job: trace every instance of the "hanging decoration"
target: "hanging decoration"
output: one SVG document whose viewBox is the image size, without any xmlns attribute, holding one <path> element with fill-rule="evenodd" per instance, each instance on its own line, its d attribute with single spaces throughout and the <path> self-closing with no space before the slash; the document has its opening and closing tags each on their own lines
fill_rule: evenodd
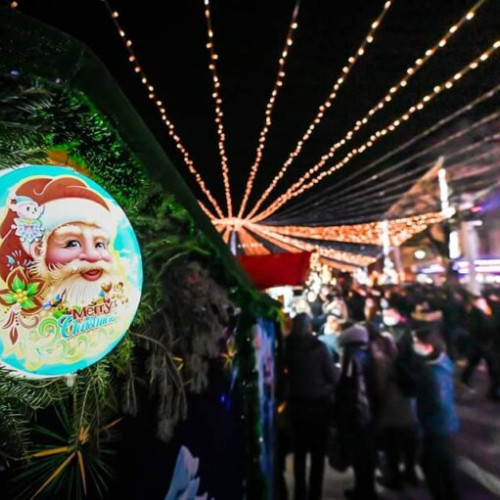
<svg viewBox="0 0 500 500">
<path fill-rule="evenodd" d="M 209 0 L 204 0 L 205 8 L 205 15 L 207 26 L 207 32 L 208 40 L 206 47 L 209 53 L 210 59 L 209 69 L 212 75 L 213 89 L 212 95 L 215 105 L 215 111 L 216 115 L 215 120 L 218 137 L 218 147 L 221 160 L 223 183 L 227 206 L 227 211 L 228 217 L 232 217 L 233 212 L 229 178 L 228 158 L 227 158 L 225 142 L 226 136 L 223 123 L 224 116 L 222 108 L 222 98 L 219 90 L 221 85 L 219 77 L 217 73 L 216 62 L 219 56 L 215 51 L 214 44 L 214 33 L 211 16 Z"/>
<path fill-rule="evenodd" d="M 119 20 L 119 12 L 111 8 L 110 3 L 106 0 L 102 0 L 105 6 L 116 30 L 122 40 L 129 55 L 128 60 L 133 65 L 134 71 L 139 77 L 148 94 L 148 98 L 155 104 L 166 127 L 169 135 L 174 141 L 183 158 L 184 162 L 195 179 L 200 188 L 212 205 L 218 216 L 223 217 L 223 213 L 217 201 L 213 196 L 207 187 L 202 177 L 196 168 L 194 163 L 182 142 L 179 134 L 176 129 L 174 124 L 167 115 L 166 106 L 158 97 L 153 86 L 139 62 L 138 57 L 133 48 L 133 41 L 127 37 L 126 33 Z M 208 211 L 207 215 L 212 218 L 213 214 Z"/>
<path fill-rule="evenodd" d="M 476 69 L 500 48 L 500 40 L 497 40 L 485 51 L 443 83 L 434 86 L 432 92 L 424 96 L 419 102 L 412 106 L 404 113 L 384 128 L 380 129 L 370 136 L 369 140 L 359 147 L 353 149 L 339 162 L 317 176 L 312 178 L 311 182 L 305 183 L 312 176 L 314 167 L 307 172 L 282 195 L 266 209 L 251 220 L 258 221 L 265 219 L 275 212 L 283 205 L 295 197 L 319 183 L 323 179 L 346 165 L 355 157 L 364 153 L 367 149 L 371 148 L 376 141 L 390 133 L 394 132 L 398 127 L 409 120 L 415 114 L 419 112 L 440 93 L 450 89 L 469 72 Z"/>
<path fill-rule="evenodd" d="M 343 66 L 342 73 L 337 79 L 327 99 L 319 107 L 318 112 L 297 144 L 280 170 L 264 193 L 259 199 L 246 218 L 251 218 L 257 211 L 263 202 L 275 187 L 277 183 L 284 175 L 286 171 L 300 153 L 304 145 L 309 139 L 317 126 L 319 125 L 327 111 L 332 105 L 337 96 L 341 86 L 345 83 L 347 77 L 358 60 L 366 53 L 366 49 L 369 44 L 373 43 L 376 30 L 380 27 L 382 21 L 390 8 L 393 0 L 389 0 L 384 3 L 383 10 L 372 24 L 368 33 L 354 55 L 350 56 L 347 64 Z"/>
<path fill-rule="evenodd" d="M 246 186 L 244 196 L 238 214 L 238 218 L 242 217 L 245 210 L 248 198 L 252 190 L 255 177 L 262 158 L 263 151 L 265 146 L 268 133 L 272 123 L 272 114 L 278 93 L 279 89 L 283 86 L 284 78 L 286 74 L 284 70 L 286 61 L 293 43 L 293 35 L 298 26 L 297 20 L 299 12 L 300 0 L 297 0 L 295 5 L 285 41 L 285 45 L 282 51 L 279 61 L 278 72 L 278 76 L 275 82 L 270 98 L 266 107 L 265 116 L 265 124 L 260 133 L 256 155 Z"/>
<path fill-rule="evenodd" d="M 474 7 L 463 16 L 458 23 L 453 25 L 442 37 L 438 43 L 427 49 L 422 57 L 417 58 L 414 64 L 406 70 L 405 75 L 398 83 L 391 87 L 388 93 L 373 107 L 369 111 L 362 119 L 358 119 L 354 127 L 346 133 L 344 137 L 333 145 L 329 150 L 327 154 L 322 155 L 321 160 L 308 171 L 308 177 L 322 168 L 330 159 L 334 157 L 336 151 L 349 142 L 362 127 L 367 124 L 372 117 L 388 103 L 392 100 L 398 91 L 407 86 L 409 81 L 437 51 L 445 46 L 449 40 L 459 29 L 465 23 L 473 19 L 476 11 L 486 0 L 479 0 Z M 299 150 L 294 152 L 270 185 L 248 216 L 250 218 L 258 209 L 276 185 L 277 181 L 282 178 L 286 170 L 291 163 L 293 158 L 300 152 L 300 147 Z M 373 40 L 373 36 L 370 34 L 368 39 Z"/>
<path fill-rule="evenodd" d="M 142 271 L 140 250 L 133 230 L 124 213 L 108 193 L 91 180 L 66 167 L 30 166 L 1 171 L 0 182 L 0 285 L 0 361 L 4 366 L 28 376 L 46 377 L 66 375 L 95 363 L 111 351 L 123 337 L 132 321 L 138 307 L 142 284 Z"/>
</svg>

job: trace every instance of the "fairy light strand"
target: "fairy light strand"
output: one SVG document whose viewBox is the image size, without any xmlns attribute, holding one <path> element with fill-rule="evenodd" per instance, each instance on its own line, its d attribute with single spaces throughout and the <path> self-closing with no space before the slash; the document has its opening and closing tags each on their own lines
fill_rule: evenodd
<svg viewBox="0 0 500 500">
<path fill-rule="evenodd" d="M 303 208 L 311 205 L 315 199 L 323 199 L 330 198 L 340 191 L 342 187 L 347 185 L 351 191 L 353 187 L 353 180 L 365 173 L 373 169 L 377 166 L 443 127 L 457 118 L 474 109 L 480 104 L 495 96 L 500 90 L 499 84 L 466 105 L 455 111 L 402 144 L 386 153 L 369 164 L 357 170 L 352 174 L 343 178 L 320 192 L 315 194 L 313 199 L 302 202 L 290 209 L 283 211 L 282 215 L 288 217 L 303 213 Z M 383 175 L 396 169 L 408 163 L 422 154 L 428 153 L 434 149 L 434 145 L 409 157 L 389 167 L 384 168 Z M 374 180 L 380 175 L 374 174 L 374 176 L 355 184 L 355 187 Z M 463 127 L 465 133 L 469 130 L 475 128 L 475 123 L 469 127 Z M 342 188 L 342 192 L 346 191 Z"/>
<path fill-rule="evenodd" d="M 213 220 L 217 218 L 206 206 L 207 205 L 203 204 L 199 199 L 198 202 L 198 203 L 200 207 L 205 214 L 209 219 Z"/>
<path fill-rule="evenodd" d="M 380 236 L 382 232 L 383 221 L 372 222 L 352 225 L 328 226 L 272 226 L 258 225 L 258 229 L 274 232 L 284 236 L 309 239 L 321 241 L 336 241 L 346 243 L 350 243 L 370 245 L 380 245 Z M 390 238 L 400 244 L 426 228 L 443 220 L 443 215 L 439 212 L 428 213 L 388 221 Z"/>
<path fill-rule="evenodd" d="M 279 90 L 283 85 L 285 74 L 285 64 L 291 48 L 293 44 L 293 36 L 298 26 L 297 20 L 299 12 L 300 0 L 297 0 L 293 12 L 290 24 L 286 35 L 285 44 L 280 56 L 278 63 L 278 68 L 277 77 L 272 90 L 271 95 L 266 107 L 265 116 L 265 124 L 259 135 L 258 145 L 254 162 L 251 168 L 250 174 L 247 181 L 243 199 L 238 214 L 238 218 L 242 217 L 251 192 L 253 188 L 255 178 L 262 159 L 263 151 L 265 147 L 268 133 L 272 123 L 272 114 Z"/>
<path fill-rule="evenodd" d="M 224 115 L 222 109 L 222 98 L 219 90 L 221 85 L 219 77 L 217 73 L 216 64 L 218 56 L 214 48 L 214 32 L 212 22 L 209 0 L 204 0 L 205 9 L 204 10 L 207 27 L 207 34 L 208 40 L 206 44 L 210 58 L 209 69 L 211 73 L 213 86 L 213 91 L 212 95 L 215 106 L 215 120 L 218 137 L 218 147 L 221 160 L 223 183 L 228 213 L 229 218 L 233 215 L 229 178 L 228 160 L 225 147 L 225 135 L 223 123 Z"/>
<path fill-rule="evenodd" d="M 267 248 L 245 229 L 241 228 L 238 233 L 240 241 L 239 247 L 243 249 L 246 254 L 251 255 L 267 255 L 271 253 Z"/>
<path fill-rule="evenodd" d="M 231 231 L 229 227 L 226 227 L 223 232 L 222 234 L 222 238 L 225 244 L 228 245 L 229 243 L 229 242 Z"/>
<path fill-rule="evenodd" d="M 344 137 L 331 146 L 328 152 L 321 157 L 320 161 L 308 170 L 307 174 L 312 175 L 318 171 L 331 159 L 335 156 L 336 151 L 353 139 L 356 134 L 368 123 L 375 114 L 386 106 L 402 88 L 406 87 L 409 81 L 424 65 L 430 58 L 442 48 L 446 46 L 450 38 L 455 35 L 464 24 L 474 18 L 476 12 L 486 0 L 479 0 L 472 8 L 467 11 L 456 24 L 452 25 L 439 40 L 439 41 L 425 51 L 423 56 L 417 58 L 412 66 L 405 71 L 402 79 L 396 84 L 390 87 L 389 91 L 376 105 L 372 107 L 364 117 L 356 121 L 355 126 L 348 131 Z M 275 188 L 277 183 L 280 178 L 281 171 L 271 183 L 266 192 L 268 195 Z M 265 194 L 255 206 L 249 217 L 255 213 L 267 197 Z"/>
<path fill-rule="evenodd" d="M 248 226 L 252 231 L 258 234 L 263 234 L 274 237 L 274 238 L 297 247 L 303 250 L 310 251 L 316 250 L 317 246 L 310 243 L 301 241 L 281 234 L 272 229 L 268 229 L 264 226 L 250 223 Z M 376 260 L 376 258 L 357 254 L 349 252 L 330 249 L 321 248 L 321 251 L 324 255 L 340 261 L 363 266 L 368 265 Z"/>
<path fill-rule="evenodd" d="M 443 83 L 434 86 L 432 92 L 426 95 L 418 102 L 397 118 L 390 124 L 374 133 L 370 137 L 362 146 L 353 149 L 340 161 L 327 170 L 322 172 L 316 177 L 309 182 L 305 183 L 312 175 L 312 171 L 310 169 L 282 195 L 265 210 L 257 216 L 252 218 L 253 221 L 258 221 L 266 218 L 270 215 L 275 212 L 283 205 L 295 197 L 319 183 L 321 180 L 347 165 L 352 159 L 368 150 L 376 142 L 381 138 L 389 135 L 423 109 L 439 94 L 449 90 L 466 75 L 477 68 L 491 57 L 500 47 L 500 40 L 496 40 L 489 48 Z"/>
<path fill-rule="evenodd" d="M 353 139 L 353 138 L 371 119 L 374 115 L 388 104 L 402 88 L 406 87 L 409 81 L 424 65 L 428 60 L 442 48 L 445 47 L 450 38 L 459 31 L 460 28 L 467 22 L 475 18 L 475 13 L 486 0 L 479 0 L 456 24 L 452 25 L 436 44 L 426 50 L 423 56 L 416 59 L 414 65 L 408 68 L 405 72 L 405 76 L 397 84 L 392 86 L 385 96 L 373 107 L 369 111 L 362 119 L 357 120 L 354 127 L 346 133 L 344 137 L 330 148 L 327 154 L 322 156 L 320 160 L 315 166 L 310 169 L 311 174 L 313 174 L 322 168 L 329 160 L 333 158 L 337 150 Z"/>
<path fill-rule="evenodd" d="M 336 98 L 341 87 L 345 82 L 349 74 L 356 63 L 366 52 L 366 47 L 374 41 L 374 35 L 392 4 L 392 0 L 385 1 L 382 11 L 372 24 L 368 33 L 354 55 L 350 56 L 346 65 L 343 66 L 341 73 L 332 88 L 328 97 L 319 107 L 316 115 L 282 167 L 262 196 L 246 218 L 251 218 L 258 210 L 262 204 L 276 186 L 278 182 L 285 174 L 288 169 L 295 159 L 300 153 L 305 143 L 308 141 L 315 129 L 321 122 L 325 114 Z"/>
<path fill-rule="evenodd" d="M 314 226 L 310 227 L 304 226 L 259 226 L 271 230 L 287 236 L 328 241 L 337 241 L 349 243 L 368 244 L 379 244 L 379 236 L 381 231 L 382 221 L 352 225 L 328 226 Z M 440 213 L 436 212 L 392 220 L 388 222 L 389 226 L 389 233 L 392 239 L 404 229 L 418 225 L 426 225 L 433 224 L 440 221 L 442 217 Z"/>
<path fill-rule="evenodd" d="M 167 129 L 168 135 L 172 138 L 184 161 L 189 171 L 194 177 L 201 190 L 210 202 L 219 217 L 223 217 L 223 212 L 215 199 L 206 185 L 201 175 L 197 170 L 193 161 L 183 144 L 179 135 L 172 121 L 168 118 L 165 105 L 155 92 L 155 88 L 149 80 L 142 67 L 134 50 L 132 40 L 128 37 L 119 20 L 119 12 L 111 8 L 110 3 L 106 0 L 102 0 L 115 28 L 123 43 L 128 54 L 128 59 L 145 89 L 149 98 L 157 108 L 162 121 Z"/>
<path fill-rule="evenodd" d="M 327 207 L 335 209 L 335 207 L 344 208 L 365 203 L 368 196 L 378 191 L 386 195 L 390 186 L 395 185 L 394 189 L 401 191 L 407 187 L 408 183 L 401 182 L 405 179 L 414 177 L 420 173 L 428 170 L 436 163 L 432 161 L 403 174 L 397 176 L 392 176 L 383 183 L 369 186 L 366 189 L 358 191 L 353 195 L 346 194 L 337 198 Z M 495 141 L 500 138 L 499 134 L 493 134 L 482 138 L 477 142 L 463 147 L 446 156 L 446 160 L 448 161 L 480 148 L 491 141 Z M 495 151 L 490 150 L 468 158 L 468 161 L 477 160 L 495 154 Z M 461 164 L 457 163 L 446 167 L 447 169 L 456 167 Z M 413 183 L 415 179 L 410 179 L 409 183 Z M 387 173 L 383 172 L 384 176 Z"/>
<path fill-rule="evenodd" d="M 429 162 L 403 175 L 396 178 L 392 177 L 383 185 L 374 186 L 364 191 L 362 195 L 356 197 L 348 203 L 342 202 L 336 203 L 332 207 L 340 206 L 342 210 L 342 214 L 350 213 L 352 208 L 356 208 L 356 213 L 360 213 L 358 207 L 366 206 L 366 198 L 373 193 L 379 191 L 378 196 L 384 195 L 384 200 L 380 200 L 381 203 L 387 203 L 388 199 L 387 194 L 393 191 L 397 191 L 396 195 L 389 198 L 399 198 L 401 190 L 415 183 L 416 179 L 412 178 L 407 182 L 401 183 L 404 178 L 414 177 L 419 173 L 427 170 L 434 165 L 434 162 Z M 447 156 L 447 160 L 468 154 L 467 159 L 468 164 L 496 154 L 496 152 L 491 150 L 471 156 L 469 154 L 473 151 L 492 141 L 500 140 L 500 133 L 484 137 L 481 141 L 463 147 L 452 154 Z M 218 227 L 229 226 L 233 227 L 237 230 L 247 225 L 248 221 L 236 218 L 230 219 L 214 219 L 212 222 Z M 460 166 L 464 166 L 463 162 L 457 162 L 446 167 L 448 171 Z M 290 227 L 282 224 L 278 226 L 268 226 L 279 232 L 277 228 Z M 394 188 L 387 187 L 391 184 L 397 184 Z M 330 227 L 335 228 L 339 226 L 335 225 Z M 343 227 L 348 227 L 344 224 Z"/>
<path fill-rule="evenodd" d="M 240 235 L 249 230 L 256 233 L 270 235 L 277 239 L 281 236 L 288 238 L 300 238 L 325 242 L 333 241 L 359 244 L 380 245 L 380 238 L 383 222 L 378 220 L 359 224 L 328 226 L 271 226 L 246 222 L 246 226 L 218 225 L 217 230 L 221 233 L 225 227 L 228 231 L 235 230 Z M 389 220 L 388 223 L 389 233 L 392 240 L 401 242 L 400 244 L 427 227 L 442 221 L 444 216 L 441 212 L 430 212 Z M 349 252 L 336 251 L 338 256 L 345 253 L 349 257 L 356 255 Z M 296 242 L 286 241 L 296 246 Z M 298 242 L 303 245 L 308 242 Z M 220 225 L 224 223 L 219 221 Z"/>
<path fill-rule="evenodd" d="M 273 244 L 289 252 L 296 253 L 305 249 L 284 242 L 283 240 L 275 238 L 270 235 L 259 234 L 259 236 Z M 355 266 L 342 262 L 338 262 L 335 260 L 329 260 L 333 258 L 325 256 L 321 247 L 318 247 L 313 250 L 325 258 L 328 258 L 331 266 L 332 267 L 339 269 L 343 271 L 354 272 L 360 266 Z M 256 234 L 259 232 L 255 230 Z"/>
<path fill-rule="evenodd" d="M 379 190 L 396 183 L 400 184 L 403 179 L 414 176 L 421 171 L 429 169 L 435 162 L 428 162 L 423 165 L 397 176 L 392 175 L 389 179 L 381 183 L 373 184 L 374 179 L 373 176 L 353 186 L 348 187 L 328 202 L 328 209 L 338 206 L 344 206 L 345 200 L 354 201 L 374 191 Z M 479 122 L 475 123 L 469 127 L 465 127 L 458 132 L 444 139 L 438 143 L 424 150 L 420 151 L 396 164 L 382 171 L 376 178 L 382 177 L 386 177 L 400 167 L 404 166 L 425 155 L 471 132 L 475 129 L 492 121 L 500 117 L 500 112 L 496 112 L 484 118 Z M 450 154 L 446 154 L 446 159 L 449 160 L 463 154 L 474 150 L 482 146 L 490 141 L 495 140 L 497 136 L 494 134 L 482 138 L 481 140 L 460 149 L 455 150 Z M 359 190 L 359 188 L 367 184 L 371 185 L 367 189 Z"/>
</svg>

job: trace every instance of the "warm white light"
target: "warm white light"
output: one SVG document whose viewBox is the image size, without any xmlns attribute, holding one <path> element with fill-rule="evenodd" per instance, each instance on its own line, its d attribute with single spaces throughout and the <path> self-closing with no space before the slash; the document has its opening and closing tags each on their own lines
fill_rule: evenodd
<svg viewBox="0 0 500 500">
<path fill-rule="evenodd" d="M 425 250 L 421 249 L 419 249 L 414 252 L 415 259 L 421 260 L 425 258 L 426 257 L 426 253 Z"/>
</svg>

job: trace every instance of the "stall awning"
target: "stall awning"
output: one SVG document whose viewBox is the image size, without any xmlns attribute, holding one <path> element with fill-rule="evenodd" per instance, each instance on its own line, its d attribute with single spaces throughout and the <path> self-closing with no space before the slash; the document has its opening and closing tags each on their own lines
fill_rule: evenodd
<svg viewBox="0 0 500 500">
<path fill-rule="evenodd" d="M 303 285 L 307 276 L 310 266 L 311 252 L 299 252 L 295 253 L 283 253 L 263 255 L 239 255 L 237 259 L 252 281 L 257 288 L 262 289 L 278 286 L 298 286 Z"/>
</svg>

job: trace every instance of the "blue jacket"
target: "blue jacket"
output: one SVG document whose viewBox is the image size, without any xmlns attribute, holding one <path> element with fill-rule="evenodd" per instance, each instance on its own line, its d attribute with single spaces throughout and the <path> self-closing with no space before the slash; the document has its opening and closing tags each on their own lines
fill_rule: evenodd
<svg viewBox="0 0 500 500">
<path fill-rule="evenodd" d="M 458 432 L 459 423 L 454 404 L 453 372 L 454 368 L 452 360 L 442 351 L 437 357 L 427 358 L 420 358 L 418 373 L 416 379 L 417 414 L 425 436 L 448 436 Z"/>
<path fill-rule="evenodd" d="M 336 334 L 320 334 L 317 338 L 321 341 L 326 345 L 329 354 L 333 362 L 336 363 L 338 362 L 340 358 L 339 354 L 338 339 Z"/>
</svg>

